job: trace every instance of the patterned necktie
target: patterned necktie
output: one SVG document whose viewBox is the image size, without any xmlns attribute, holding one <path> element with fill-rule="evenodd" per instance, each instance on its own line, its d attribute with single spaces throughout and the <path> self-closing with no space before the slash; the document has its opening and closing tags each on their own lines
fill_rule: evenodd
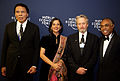
<svg viewBox="0 0 120 81">
<path fill-rule="evenodd" d="M 21 23 L 20 28 L 20 41 L 23 35 L 23 28 Z"/>
<path fill-rule="evenodd" d="M 84 36 L 83 34 L 81 40 L 80 45 L 81 43 L 80 48 L 81 56 L 83 56 L 84 44 Z"/>
</svg>

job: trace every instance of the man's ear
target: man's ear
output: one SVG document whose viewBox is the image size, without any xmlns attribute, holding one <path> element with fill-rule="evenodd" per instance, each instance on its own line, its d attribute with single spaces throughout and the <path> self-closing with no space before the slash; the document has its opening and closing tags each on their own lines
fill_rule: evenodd
<svg viewBox="0 0 120 81">
<path fill-rule="evenodd" d="M 116 25 L 112 24 L 111 27 L 114 28 L 114 26 Z"/>
</svg>

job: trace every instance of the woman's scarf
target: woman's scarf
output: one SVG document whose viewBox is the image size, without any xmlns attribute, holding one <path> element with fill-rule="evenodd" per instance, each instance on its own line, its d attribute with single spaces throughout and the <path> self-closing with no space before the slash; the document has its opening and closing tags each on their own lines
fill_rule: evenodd
<svg viewBox="0 0 120 81">
<path fill-rule="evenodd" d="M 58 71 L 57 71 L 52 67 L 51 66 L 49 72 L 48 77 L 48 81 L 67 81 L 67 69 L 63 60 L 61 60 L 61 58 L 64 52 L 64 50 L 66 43 L 67 37 L 61 35 L 60 37 L 60 41 L 58 49 L 55 56 L 53 60 L 54 63 L 58 63 L 62 64 L 61 69 Z"/>
</svg>

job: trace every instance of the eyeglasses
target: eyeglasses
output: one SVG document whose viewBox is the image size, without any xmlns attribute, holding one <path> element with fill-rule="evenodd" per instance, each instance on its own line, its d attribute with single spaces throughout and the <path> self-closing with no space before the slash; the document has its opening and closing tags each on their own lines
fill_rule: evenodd
<svg viewBox="0 0 120 81">
<path fill-rule="evenodd" d="M 100 29 L 101 28 L 105 27 L 103 26 L 107 27 L 112 26 L 112 24 L 107 24 L 103 25 L 100 25 Z"/>
</svg>

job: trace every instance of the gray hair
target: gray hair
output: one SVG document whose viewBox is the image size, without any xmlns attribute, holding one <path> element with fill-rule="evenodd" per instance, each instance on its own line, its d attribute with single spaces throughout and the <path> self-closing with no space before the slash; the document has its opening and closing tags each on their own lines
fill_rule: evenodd
<svg viewBox="0 0 120 81">
<path fill-rule="evenodd" d="M 88 24 L 88 17 L 86 15 L 80 14 L 82 15 L 76 16 L 76 22 L 77 20 L 77 19 L 81 18 L 85 18 Z"/>
</svg>

